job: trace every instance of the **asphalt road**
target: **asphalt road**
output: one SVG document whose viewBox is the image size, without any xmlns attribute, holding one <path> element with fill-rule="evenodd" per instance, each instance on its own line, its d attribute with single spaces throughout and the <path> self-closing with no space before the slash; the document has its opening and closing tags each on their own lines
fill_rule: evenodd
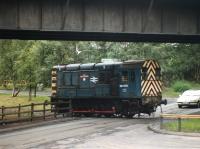
<svg viewBox="0 0 200 149">
<path fill-rule="evenodd" d="M 117 118 L 83 118 L 76 120 L 58 124 L 39 127 L 33 128 L 31 129 L 18 131 L 0 135 L 0 149 L 21 149 L 25 148 L 38 149 L 66 149 L 70 148 L 87 149 L 122 149 L 120 148 L 129 149 L 194 149 L 200 149 L 200 138 L 195 137 L 191 137 L 171 135 L 157 134 L 147 129 L 148 124 L 155 122 L 160 112 L 160 109 L 158 109 L 154 116 L 149 117 L 145 115 L 141 119 L 133 118 L 135 119 Z M 200 109 L 178 109 L 176 103 L 175 105 L 174 100 L 170 100 L 170 104 L 162 108 L 164 113 L 186 113 L 199 111 Z"/>
</svg>

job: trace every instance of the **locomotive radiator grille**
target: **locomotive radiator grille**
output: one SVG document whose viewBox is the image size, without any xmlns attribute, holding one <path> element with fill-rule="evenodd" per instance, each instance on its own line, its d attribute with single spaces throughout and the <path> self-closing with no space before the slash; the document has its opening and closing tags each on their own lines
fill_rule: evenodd
<svg viewBox="0 0 200 149">
<path fill-rule="evenodd" d="M 152 60 L 149 60 L 145 61 L 145 62 L 142 67 L 142 75 L 141 92 L 142 96 L 161 96 L 162 86 L 162 84 L 160 78 L 160 67 L 156 61 Z"/>
</svg>

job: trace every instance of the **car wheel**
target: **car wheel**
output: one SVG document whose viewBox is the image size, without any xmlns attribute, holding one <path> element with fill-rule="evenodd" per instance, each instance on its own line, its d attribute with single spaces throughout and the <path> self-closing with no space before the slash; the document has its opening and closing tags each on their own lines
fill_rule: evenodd
<svg viewBox="0 0 200 149">
<path fill-rule="evenodd" d="M 197 106 L 197 108 L 200 108 L 200 101 L 198 101 Z"/>
<path fill-rule="evenodd" d="M 178 105 L 178 108 L 182 108 L 182 105 Z"/>
</svg>

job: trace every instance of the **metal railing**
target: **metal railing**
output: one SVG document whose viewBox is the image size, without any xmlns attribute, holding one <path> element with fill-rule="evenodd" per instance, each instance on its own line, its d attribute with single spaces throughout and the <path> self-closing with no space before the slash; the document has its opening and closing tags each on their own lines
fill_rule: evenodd
<svg viewBox="0 0 200 149">
<path fill-rule="evenodd" d="M 200 121 L 200 115 L 189 115 L 173 114 L 161 114 L 160 117 L 160 129 L 167 129 L 166 126 L 170 124 L 171 126 L 172 127 L 177 127 L 175 128 L 171 128 L 173 129 L 172 130 L 180 132 L 182 131 L 182 126 L 183 122 L 185 122 L 187 120 L 195 119 L 199 119 Z"/>
<path fill-rule="evenodd" d="M 53 118 L 57 118 L 58 115 L 67 116 L 71 116 L 71 101 L 69 100 L 70 101 L 60 102 L 50 102 L 46 101 L 43 103 L 32 103 L 28 105 L 21 105 L 9 107 L 3 107 L 5 106 L 0 107 L 0 124 L 5 124 L 11 122 L 25 121 L 29 120 L 32 121 L 35 119 L 41 119 L 45 120 L 45 119 L 50 117 Z"/>
</svg>

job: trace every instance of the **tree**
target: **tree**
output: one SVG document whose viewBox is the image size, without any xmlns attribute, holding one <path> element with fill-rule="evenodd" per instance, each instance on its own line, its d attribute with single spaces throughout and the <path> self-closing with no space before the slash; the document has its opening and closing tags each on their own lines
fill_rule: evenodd
<svg viewBox="0 0 200 149">
<path fill-rule="evenodd" d="M 38 81 L 37 77 L 37 73 L 38 69 L 40 69 L 35 62 L 34 51 L 35 53 L 35 42 L 31 41 L 29 41 L 28 46 L 25 47 L 27 48 L 20 52 L 18 64 L 19 68 L 18 70 L 19 78 L 22 80 L 26 80 L 28 82 L 29 94 L 29 100 L 33 99 L 32 98 L 32 88 L 35 88 L 35 97 L 36 95 L 36 89 Z"/>
<path fill-rule="evenodd" d="M 12 95 L 14 98 L 18 94 L 20 90 L 17 85 L 17 81 L 19 81 L 19 77 L 18 72 L 17 74 L 19 68 L 18 64 L 20 52 L 26 47 L 26 43 L 25 41 L 11 40 L 1 40 L 0 43 L 1 47 L 0 48 L 0 72 L 1 80 L 12 80 L 13 86 L 13 91 Z"/>
</svg>

